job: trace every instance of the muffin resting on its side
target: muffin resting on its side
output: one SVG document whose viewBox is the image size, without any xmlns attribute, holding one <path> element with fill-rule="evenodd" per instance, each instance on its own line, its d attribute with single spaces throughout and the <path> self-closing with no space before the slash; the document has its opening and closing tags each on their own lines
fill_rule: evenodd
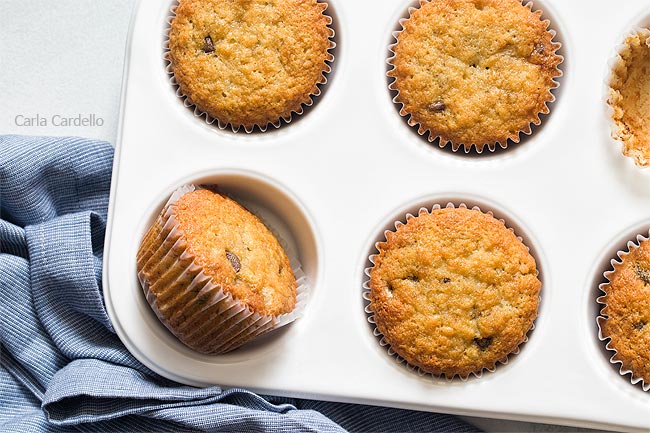
<svg viewBox="0 0 650 433">
<path fill-rule="evenodd" d="M 611 74 L 608 104 L 612 107 L 613 111 L 612 119 L 616 126 L 615 130 L 612 135 L 623 143 L 623 154 L 633 159 L 638 166 L 650 166 L 650 30 L 642 30 L 626 38 L 625 45 L 617 57 Z"/>
<path fill-rule="evenodd" d="M 234 349 L 275 327 L 278 316 L 291 312 L 296 304 L 296 280 L 285 252 L 276 238 L 260 220 L 232 199 L 207 189 L 198 189 L 184 193 L 175 201 L 168 204 L 144 237 L 137 255 L 138 275 L 148 301 L 163 324 L 186 345 L 197 351 L 210 354 L 223 353 Z"/>
<path fill-rule="evenodd" d="M 169 58 L 175 79 L 183 94 L 203 112 L 236 129 L 243 125 L 248 131 L 256 125 L 263 128 L 270 123 L 277 124 L 281 118 L 289 119 L 292 112 L 301 112 L 303 104 L 310 105 L 312 96 L 320 93 L 317 85 L 326 82 L 323 74 L 331 71 L 326 62 L 334 59 L 328 51 L 333 31 L 328 27 L 332 19 L 324 14 L 327 5 L 316 0 L 257 0 L 239 1 L 217 0 L 180 0 L 169 33 Z"/>
<path fill-rule="evenodd" d="M 508 139 L 518 142 L 520 133 L 531 133 L 531 124 L 540 124 L 539 115 L 549 113 L 547 103 L 553 100 L 552 89 L 558 86 L 554 79 L 562 74 L 558 67 L 563 58 L 555 53 L 561 45 L 552 41 L 554 34 L 547 29 L 548 21 L 541 21 L 541 11 L 532 12 L 529 6 L 523 6 L 520 0 L 422 0 L 419 8 L 411 12 L 397 36 L 397 43 L 391 48 L 395 55 L 389 62 L 395 67 L 387 73 L 396 80 L 389 87 L 399 92 L 394 101 L 403 105 L 399 113 L 409 117 L 410 126 L 420 125 L 418 133 L 423 134 L 428 131 L 430 142 L 439 137 L 441 146 L 451 141 L 455 149 L 462 144 L 468 152 L 472 145 L 480 152 L 486 144 L 493 149 L 498 142 L 504 148 Z"/>
<path fill-rule="evenodd" d="M 378 244 L 379 253 L 370 272 L 369 310 L 373 313 L 377 328 L 391 348 L 410 364 L 425 372 L 450 378 L 456 375 L 463 377 L 495 367 L 498 360 L 503 362 L 524 342 L 537 314 L 541 284 L 535 262 L 528 249 L 501 221 L 476 209 L 460 208 L 434 209 L 431 213 L 421 212 L 419 216 L 410 218 L 394 232 L 387 232 L 386 241 Z"/>
<path fill-rule="evenodd" d="M 646 386 L 650 386 L 650 241 L 646 240 L 640 243 L 638 248 L 632 248 L 629 253 L 623 257 L 621 263 L 614 263 L 614 271 L 607 275 L 609 282 L 601 287 L 605 294 L 598 301 L 606 306 L 601 310 L 602 317 L 598 318 L 602 337 L 611 339 L 607 346 L 617 352 L 613 360 L 622 362 L 622 370 L 631 370 L 633 379 L 640 378 L 645 382 Z"/>
</svg>

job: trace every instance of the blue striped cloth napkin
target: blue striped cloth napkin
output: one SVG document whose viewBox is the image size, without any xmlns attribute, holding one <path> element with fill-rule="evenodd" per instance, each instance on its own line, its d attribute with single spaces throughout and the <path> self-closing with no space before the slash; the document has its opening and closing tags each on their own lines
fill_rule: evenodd
<svg viewBox="0 0 650 433">
<path fill-rule="evenodd" d="M 106 142 L 79 138 L 0 136 L 0 432 L 177 432 L 181 431 L 232 432 L 380 432 L 474 432 L 479 430 L 451 416 L 375 407 L 261 396 L 242 389 L 198 388 L 181 385 L 159 376 L 138 362 L 124 347 L 115 333 L 104 307 L 101 283 L 102 254 L 113 154 L 113 148 Z"/>
</svg>

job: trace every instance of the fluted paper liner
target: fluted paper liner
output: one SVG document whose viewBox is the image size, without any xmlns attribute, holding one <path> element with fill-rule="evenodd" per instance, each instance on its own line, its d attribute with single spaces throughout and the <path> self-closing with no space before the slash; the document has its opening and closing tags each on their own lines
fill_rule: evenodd
<svg viewBox="0 0 650 433">
<path fill-rule="evenodd" d="M 645 383 L 643 379 L 635 374 L 632 370 L 624 368 L 623 361 L 618 358 L 618 351 L 612 346 L 610 337 L 603 335 L 602 324 L 609 318 L 602 312 L 607 305 L 605 299 L 609 285 L 611 281 L 609 277 L 615 272 L 615 265 L 621 265 L 626 256 L 634 249 L 639 247 L 641 242 L 650 240 L 650 230 L 647 236 L 638 234 L 635 240 L 627 241 L 627 250 L 621 250 L 616 253 L 616 258 L 612 258 L 610 262 L 611 268 L 603 273 L 603 278 L 608 281 L 600 284 L 598 288 L 605 295 L 599 296 L 596 300 L 601 307 L 596 320 L 598 328 L 598 336 L 599 340 L 605 343 L 605 347 L 612 355 L 609 360 L 612 365 L 620 364 L 619 372 L 621 376 L 630 375 L 630 383 L 634 385 L 639 383 L 644 391 L 650 391 L 650 383 Z"/>
<path fill-rule="evenodd" d="M 604 104 L 606 108 L 606 114 L 609 125 L 610 135 L 613 140 L 620 145 L 621 150 L 621 154 L 633 160 L 637 167 L 647 169 L 650 165 L 650 160 L 646 160 L 631 154 L 627 148 L 626 141 L 626 137 L 630 134 L 625 132 L 625 128 L 620 123 L 615 121 L 614 96 L 614 90 L 611 86 L 621 69 L 628 67 L 621 55 L 628 49 L 627 38 L 634 36 L 638 36 L 646 39 L 647 44 L 650 40 L 650 29 L 637 26 L 634 26 L 632 29 L 624 34 L 620 42 L 615 48 L 608 62 L 608 70 L 605 81 L 603 82 Z"/>
<path fill-rule="evenodd" d="M 257 124 L 250 128 L 240 124 L 239 125 L 221 121 L 221 120 L 199 109 L 193 101 L 186 95 L 182 91 L 180 86 L 177 82 L 174 75 L 172 63 L 170 59 L 169 38 L 169 32 L 171 28 L 171 23 L 175 17 L 175 13 L 176 9 L 179 4 L 178 0 L 173 0 L 168 16 L 165 22 L 165 38 L 163 44 L 163 59 L 165 63 L 165 68 L 170 83 L 176 91 L 175 93 L 187 108 L 193 109 L 194 116 L 198 118 L 203 118 L 206 124 L 211 125 L 215 125 L 222 130 L 229 128 L 235 133 L 243 128 L 246 133 L 252 133 L 256 125 L 262 133 L 267 131 L 269 124 L 277 129 L 281 126 L 283 120 L 287 125 L 291 122 L 294 116 L 299 116 L 303 114 L 305 107 L 309 107 L 313 105 L 315 97 L 321 96 L 322 90 L 322 86 L 326 85 L 328 81 L 327 76 L 332 70 L 330 64 L 334 62 L 334 56 L 330 51 L 336 47 L 336 43 L 334 42 L 335 32 L 332 26 L 332 17 L 326 14 L 327 8 L 323 13 L 328 20 L 329 38 L 329 46 L 327 56 L 325 63 L 326 68 L 321 75 L 316 83 L 315 92 L 310 95 L 308 101 L 301 104 L 299 108 L 290 112 L 288 115 L 278 118 L 276 121 L 265 124 Z M 330 7 L 329 2 L 318 0 L 319 3 L 322 3 Z"/>
<path fill-rule="evenodd" d="M 368 322 L 374 326 L 373 333 L 379 340 L 379 344 L 387 349 L 388 354 L 396 359 L 397 362 L 405 364 L 406 368 L 411 371 L 415 371 L 420 376 L 430 376 L 433 378 L 444 378 L 449 381 L 453 380 L 457 377 L 465 382 L 471 374 L 477 378 L 482 377 L 484 371 L 494 372 L 499 364 L 508 364 L 510 355 L 517 355 L 520 351 L 520 346 L 529 340 L 528 336 L 535 327 L 534 320 L 524 338 L 514 350 L 504 357 L 495 361 L 491 366 L 465 375 L 455 374 L 449 377 L 445 373 L 438 375 L 424 371 L 418 367 L 409 363 L 396 352 L 385 339 L 383 335 L 376 326 L 370 295 L 371 289 L 369 285 L 371 273 L 375 263 L 375 259 L 378 254 L 374 253 L 367 257 L 373 266 L 367 267 L 364 271 L 367 278 L 364 280 L 362 296 L 367 303 L 364 310 L 366 312 Z M 415 216 L 410 213 L 406 213 L 404 220 L 395 221 L 395 231 Z M 391 230 L 384 231 L 384 240 L 375 243 L 375 250 L 379 253 L 379 244 L 387 241 L 387 233 L 392 232 Z M 418 210 L 418 216 L 431 213 L 428 208 L 423 207 Z M 477 205 L 470 208 L 494 217 L 494 215 L 491 211 L 483 212 Z M 516 234 L 513 229 L 509 227 L 503 219 L 498 219 L 510 231 Z M 431 211 L 443 208 L 440 204 L 433 204 Z M 524 244 L 529 252 L 530 250 L 521 237 L 517 235 L 517 239 Z M 453 203 L 449 202 L 445 207 L 450 208 L 456 207 Z M 458 208 L 467 208 L 466 203 L 460 203 Z M 534 256 L 536 263 L 538 263 L 537 259 Z M 541 294 L 539 300 L 541 304 Z M 539 277 L 539 270 L 537 274 Z"/>
<path fill-rule="evenodd" d="M 138 252 L 138 269 L 142 269 L 145 264 L 153 264 L 147 270 L 152 277 L 149 281 L 141 270 L 137 275 L 147 300 L 160 321 L 183 343 L 193 349 L 205 354 L 219 354 L 231 351 L 261 335 L 290 323 L 301 316 L 307 301 L 309 291 L 308 282 L 294 252 L 272 231 L 287 253 L 297 282 L 296 304 L 292 312 L 276 316 L 264 315 L 254 311 L 212 282 L 210 277 L 204 273 L 202 267 L 194 262 L 194 257 L 188 251 L 183 232 L 176 220 L 175 213 L 175 204 L 182 195 L 195 189 L 192 184 L 178 188 L 172 195 L 150 230 L 146 234 L 142 244 L 148 239 L 163 238 L 163 242 L 152 250 L 142 250 Z M 150 289 L 154 286 L 161 286 L 165 289 L 157 293 Z"/>
<path fill-rule="evenodd" d="M 396 78 L 387 74 L 389 81 L 388 89 L 396 93 L 392 101 L 400 107 L 399 114 L 407 119 L 408 125 L 417 129 L 417 133 L 423 137 L 426 133 L 429 143 L 439 139 L 439 147 L 444 149 L 447 145 L 451 145 L 452 152 L 457 152 L 462 146 L 465 153 L 470 153 L 473 147 L 478 154 L 482 153 L 487 145 L 490 152 L 495 152 L 498 146 L 503 150 L 507 149 L 509 140 L 518 144 L 521 140 L 521 134 L 530 135 L 533 133 L 532 125 L 541 125 L 540 114 L 550 114 L 549 104 L 554 102 L 556 98 L 552 91 L 561 85 L 556 79 L 562 77 L 563 73 L 559 66 L 563 61 L 564 57 L 556 53 L 561 49 L 562 44 L 554 39 L 558 33 L 553 29 L 548 29 L 551 24 L 549 19 L 541 20 L 546 26 L 548 32 L 552 34 L 551 42 L 555 48 L 553 52 L 561 58 L 557 70 L 559 75 L 552 80 L 554 84 L 549 90 L 550 100 L 545 103 L 543 109 L 537 114 L 535 119 L 524 128 L 517 133 L 517 137 L 507 139 L 503 142 L 487 143 L 475 144 L 455 143 L 450 141 L 446 141 L 421 124 L 413 120 L 411 113 L 405 110 L 405 106 L 400 100 L 399 90 L 395 86 L 396 82 Z M 394 48 L 397 44 L 399 35 L 404 28 L 404 23 L 411 18 L 412 12 L 418 9 L 424 4 L 428 3 L 432 0 L 419 0 L 419 7 L 410 6 L 407 10 L 408 14 L 408 18 L 401 18 L 398 22 L 403 29 L 392 33 L 395 42 L 389 45 L 388 49 L 391 54 L 387 61 L 391 68 L 388 73 L 396 68 L 393 62 L 395 55 Z M 533 8 L 533 2 L 529 1 L 524 6 L 534 12 Z"/>
</svg>

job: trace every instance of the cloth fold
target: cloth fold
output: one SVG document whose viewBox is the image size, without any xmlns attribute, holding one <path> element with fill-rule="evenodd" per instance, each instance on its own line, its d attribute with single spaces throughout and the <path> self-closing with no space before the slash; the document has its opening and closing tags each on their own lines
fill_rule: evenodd
<svg viewBox="0 0 650 433">
<path fill-rule="evenodd" d="M 452 416 L 385 408 L 263 396 L 241 389 L 224 390 L 217 386 L 198 388 L 182 385 L 161 377 L 137 361 L 125 348 L 115 333 L 104 306 L 101 279 L 103 244 L 110 186 L 113 150 L 107 142 L 78 138 L 0 136 L 0 431 L 7 432 L 131 432 L 135 431 L 278 432 L 410 431 L 473 432 L 478 430 Z"/>
</svg>

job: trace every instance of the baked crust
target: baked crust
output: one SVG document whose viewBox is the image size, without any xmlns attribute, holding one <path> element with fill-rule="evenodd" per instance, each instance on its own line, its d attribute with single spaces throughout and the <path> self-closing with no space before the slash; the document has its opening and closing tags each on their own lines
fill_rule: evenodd
<svg viewBox="0 0 650 433">
<path fill-rule="evenodd" d="M 169 58 L 174 76 L 183 94 L 202 111 L 207 113 L 224 124 L 251 129 L 256 125 L 263 127 L 291 117 L 291 112 L 300 112 L 303 104 L 310 104 L 312 95 L 319 94 L 318 84 L 326 82 L 323 74 L 331 70 L 326 62 L 334 59 L 328 51 L 333 32 L 328 26 L 332 19 L 323 14 L 328 5 L 312 0 L 252 0 L 240 1 L 218 0 L 180 0 L 169 33 Z"/>
<path fill-rule="evenodd" d="M 370 306 L 377 327 L 393 350 L 410 364 L 435 375 L 467 377 L 470 373 L 493 368 L 497 361 L 503 361 L 524 341 L 537 315 L 541 284 L 534 260 L 527 248 L 501 221 L 479 211 L 462 208 L 448 208 L 434 210 L 412 218 L 394 232 L 387 232 L 387 241 L 378 244 L 379 253 L 370 274 Z"/>
<path fill-rule="evenodd" d="M 213 282 L 258 313 L 266 315 L 279 315 L 292 311 L 296 301 L 296 279 L 291 269 L 290 262 L 284 250 L 276 238 L 260 220 L 232 199 L 206 189 L 199 189 L 183 195 L 178 201 L 176 207 L 176 218 L 188 244 L 187 250 L 195 259 L 195 263 L 202 267 L 205 274 L 211 276 Z M 231 261 L 238 261 L 240 269 L 238 271 Z M 234 258 L 229 259 L 227 253 L 234 254 Z"/>
<path fill-rule="evenodd" d="M 632 371 L 635 378 L 641 377 L 646 384 L 650 384 L 650 241 L 646 240 L 640 243 L 638 248 L 632 248 L 629 253 L 623 258 L 621 263 L 614 262 L 614 271 L 608 275 L 609 283 L 602 287 L 605 295 L 598 301 L 606 305 L 600 313 L 607 319 L 600 321 L 601 332 L 603 337 L 612 339 L 607 345 L 618 352 L 613 359 L 622 362 L 622 369 Z"/>
<path fill-rule="evenodd" d="M 285 252 L 277 240 L 261 221 L 232 199 L 207 189 L 200 189 L 184 193 L 176 202 L 165 207 L 143 239 L 137 254 L 137 271 L 147 300 L 162 323 L 184 344 L 202 353 L 215 354 L 228 352 L 275 328 L 279 315 L 291 312 L 295 308 L 297 283 Z"/>
<path fill-rule="evenodd" d="M 638 166 L 650 166 L 650 30 L 643 30 L 626 38 L 625 44 L 616 59 L 611 74 L 608 104 L 613 108 L 612 119 L 616 126 L 616 130 L 611 134 L 614 138 L 620 140 L 623 144 L 623 154 L 633 159 Z"/>
<path fill-rule="evenodd" d="M 394 101 L 402 104 L 401 115 L 408 116 L 410 125 L 419 125 L 419 134 L 429 133 L 430 142 L 440 137 L 441 145 L 449 142 L 469 148 L 473 145 L 482 150 L 484 145 L 505 144 L 508 139 L 518 143 L 520 132 L 530 133 L 532 124 L 540 124 L 539 115 L 549 113 L 547 103 L 554 100 L 550 90 L 558 86 L 554 79 L 562 74 L 557 66 L 564 60 L 556 52 L 560 45 L 552 41 L 554 34 L 547 30 L 548 22 L 541 20 L 541 11 L 533 12 L 518 0 L 421 0 L 421 6 L 410 13 L 392 49 L 395 55 L 389 62 L 395 67 L 387 73 L 396 80 L 389 87 L 399 92 Z"/>
<path fill-rule="evenodd" d="M 175 216 L 186 245 L 185 251 L 193 257 L 193 261 L 202 268 L 204 274 L 211 277 L 213 283 L 256 312 L 265 315 L 279 315 L 292 311 L 296 301 L 296 279 L 291 269 L 290 262 L 284 250 L 275 237 L 259 219 L 233 200 L 225 196 L 206 189 L 198 189 L 186 193 L 176 201 Z M 238 269 L 232 263 L 239 262 Z M 155 238 L 151 242 L 159 242 Z"/>
</svg>

